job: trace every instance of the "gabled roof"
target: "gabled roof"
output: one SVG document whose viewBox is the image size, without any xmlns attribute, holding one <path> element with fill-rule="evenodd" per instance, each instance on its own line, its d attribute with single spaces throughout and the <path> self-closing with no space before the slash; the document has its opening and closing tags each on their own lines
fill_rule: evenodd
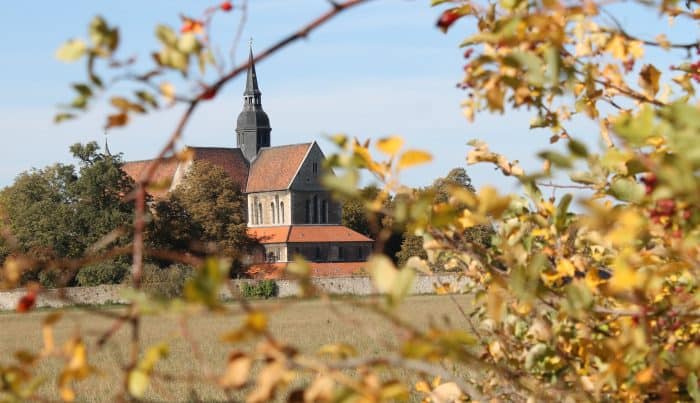
<svg viewBox="0 0 700 403">
<path fill-rule="evenodd" d="M 206 161 L 223 169 L 235 183 L 239 184 L 242 190 L 246 189 L 249 168 L 248 163 L 240 149 L 236 148 L 210 147 L 186 147 L 193 151 L 193 161 Z M 151 182 L 154 186 L 148 192 L 157 199 L 166 196 L 173 181 L 178 180 L 175 176 L 181 161 L 174 157 L 170 157 L 161 161 L 156 170 Z M 122 170 L 135 181 L 140 180 L 150 165 L 157 160 L 128 161 L 122 165 Z"/>
<path fill-rule="evenodd" d="M 257 157 L 251 165 L 246 190 L 247 193 L 271 191 L 288 189 L 305 158 L 314 143 L 303 143 L 299 144 L 271 147 L 261 149 Z"/>
<path fill-rule="evenodd" d="M 239 148 L 207 147 L 186 147 L 194 151 L 193 161 L 206 161 L 223 169 L 235 183 L 240 184 L 241 190 L 245 190 L 247 182 L 249 170 L 248 164 L 242 152 Z"/>
<path fill-rule="evenodd" d="M 179 164 L 179 160 L 173 156 L 162 160 L 158 165 L 154 174 L 151 180 L 151 184 L 156 185 L 148 191 L 154 197 L 159 198 L 167 195 L 170 185 Z M 152 164 L 156 163 L 157 160 L 146 160 L 125 162 L 122 166 L 122 170 L 136 182 L 140 180 Z"/>
<path fill-rule="evenodd" d="M 315 243 L 332 242 L 336 243 L 345 242 L 372 242 L 373 240 L 342 225 L 294 225 L 291 226 L 248 227 L 248 232 L 251 237 L 258 239 L 260 243 L 264 244 L 281 243 L 302 243 L 311 242 Z"/>
<path fill-rule="evenodd" d="M 311 268 L 310 277 L 345 277 L 362 274 L 366 262 L 308 262 Z M 249 276 L 259 279 L 277 279 L 286 277 L 286 267 L 290 263 L 282 262 L 276 263 L 263 263 L 249 266 L 246 272 Z"/>
</svg>

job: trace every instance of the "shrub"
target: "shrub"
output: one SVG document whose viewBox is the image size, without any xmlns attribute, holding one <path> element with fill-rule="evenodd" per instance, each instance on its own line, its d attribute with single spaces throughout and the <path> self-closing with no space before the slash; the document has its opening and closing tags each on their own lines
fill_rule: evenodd
<svg viewBox="0 0 700 403">
<path fill-rule="evenodd" d="M 241 287 L 241 291 L 244 297 L 249 298 L 265 298 L 265 299 L 277 296 L 278 294 L 278 288 L 277 283 L 273 280 L 261 280 L 250 283 L 243 283 Z"/>
<path fill-rule="evenodd" d="M 122 281 L 129 271 L 129 264 L 122 262 L 113 261 L 111 262 L 102 262 L 84 267 L 79 270 L 76 276 L 77 285 L 82 286 L 95 286 L 105 284 L 117 284 Z"/>
<path fill-rule="evenodd" d="M 175 264 L 162 268 L 154 264 L 146 264 L 143 269 L 141 289 L 152 295 L 165 298 L 174 298 L 182 295 L 182 291 L 185 283 L 194 273 L 194 269 L 190 266 L 182 264 Z M 131 276 L 126 280 L 131 281 Z"/>
</svg>

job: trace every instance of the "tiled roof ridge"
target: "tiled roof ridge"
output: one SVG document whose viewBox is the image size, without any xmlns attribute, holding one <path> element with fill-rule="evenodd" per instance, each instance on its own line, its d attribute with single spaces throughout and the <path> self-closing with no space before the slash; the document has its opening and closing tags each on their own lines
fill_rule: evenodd
<svg viewBox="0 0 700 403">
<path fill-rule="evenodd" d="M 294 147 L 304 145 L 311 145 L 316 142 L 314 141 L 310 141 L 312 142 L 304 142 L 288 144 L 272 146 L 268 147 L 263 147 L 262 146 L 261 151 L 276 149 L 290 147 Z"/>
</svg>

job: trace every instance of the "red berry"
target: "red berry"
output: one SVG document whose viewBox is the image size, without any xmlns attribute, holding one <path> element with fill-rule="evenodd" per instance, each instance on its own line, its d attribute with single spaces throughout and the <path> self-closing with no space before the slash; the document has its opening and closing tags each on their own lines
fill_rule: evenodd
<svg viewBox="0 0 700 403">
<path fill-rule="evenodd" d="M 436 24 L 438 28 L 444 32 L 446 32 L 454 22 L 462 16 L 462 15 L 457 8 L 453 8 L 444 11 L 441 15 Z"/>
<path fill-rule="evenodd" d="M 675 201 L 671 199 L 662 199 L 657 201 L 657 211 L 662 215 L 670 216 L 675 210 Z"/>
<path fill-rule="evenodd" d="M 216 95 L 216 91 L 217 90 L 212 87 L 208 87 L 200 94 L 199 98 L 202 100 L 208 100 L 213 99 Z"/>
<path fill-rule="evenodd" d="M 226 12 L 228 12 L 232 10 L 233 8 L 231 1 L 225 1 L 220 4 L 220 9 Z"/>
<path fill-rule="evenodd" d="M 35 305 L 37 293 L 35 290 L 29 290 L 18 302 L 16 309 L 16 311 L 20 313 L 24 313 L 28 311 Z"/>
</svg>

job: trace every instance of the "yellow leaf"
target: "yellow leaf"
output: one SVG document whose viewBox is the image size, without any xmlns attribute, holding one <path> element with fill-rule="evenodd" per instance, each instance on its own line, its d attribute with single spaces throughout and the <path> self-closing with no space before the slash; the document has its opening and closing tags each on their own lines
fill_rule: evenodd
<svg viewBox="0 0 700 403">
<path fill-rule="evenodd" d="M 229 357 L 228 363 L 224 375 L 219 380 L 219 385 L 224 388 L 239 388 L 246 384 L 248 380 L 252 363 L 252 358 L 241 352 L 234 352 Z"/>
<path fill-rule="evenodd" d="M 433 401 L 440 402 L 453 402 L 460 401 L 462 396 L 462 392 L 460 388 L 453 382 L 447 382 L 437 387 L 432 391 L 431 396 L 433 399 Z"/>
<path fill-rule="evenodd" d="M 502 317 L 505 305 L 505 291 L 499 286 L 493 283 L 489 288 L 487 294 L 487 310 L 490 318 L 499 323 Z"/>
<path fill-rule="evenodd" d="M 79 39 L 72 39 L 63 44 L 56 52 L 55 55 L 58 60 L 65 62 L 72 62 L 77 60 L 85 54 L 87 47 L 84 41 Z"/>
<path fill-rule="evenodd" d="M 628 52 L 634 59 L 638 59 L 642 58 L 644 54 L 644 50 L 643 43 L 639 41 L 630 41 L 628 44 Z"/>
<path fill-rule="evenodd" d="M 398 271 L 391 260 L 384 255 L 374 255 L 368 260 L 367 267 L 372 279 L 372 281 L 376 289 L 381 293 L 386 293 L 390 291 L 398 275 Z"/>
<path fill-rule="evenodd" d="M 627 54 L 625 47 L 625 39 L 620 35 L 614 35 L 609 41 L 605 49 L 607 52 L 611 53 L 614 58 L 621 60 L 626 60 Z"/>
<path fill-rule="evenodd" d="M 665 34 L 659 34 L 655 39 L 656 41 L 663 49 L 668 50 L 670 49 L 671 45 L 670 41 L 668 39 Z"/>
<path fill-rule="evenodd" d="M 647 64 L 642 68 L 640 72 L 639 83 L 649 97 L 653 98 L 659 89 L 659 80 L 661 73 L 652 64 Z"/>
<path fill-rule="evenodd" d="M 426 393 L 426 394 L 431 392 L 430 385 L 425 381 L 421 380 L 421 381 L 416 382 L 415 387 L 414 385 L 415 390 L 419 392 Z"/>
<path fill-rule="evenodd" d="M 427 152 L 419 150 L 409 150 L 402 154 L 399 160 L 398 167 L 402 169 L 421 164 L 429 162 L 432 160 L 432 155 Z"/>
<path fill-rule="evenodd" d="M 246 322 L 246 326 L 251 330 L 256 333 L 260 333 L 264 332 L 267 328 L 267 319 L 266 315 L 262 312 L 258 311 L 253 311 L 248 314 Z"/>
<path fill-rule="evenodd" d="M 344 343 L 335 343 L 333 344 L 326 344 L 319 348 L 318 353 L 322 355 L 328 355 L 336 357 L 341 359 L 345 359 L 351 357 L 357 356 L 358 352 L 354 347 L 348 344 Z"/>
<path fill-rule="evenodd" d="M 649 383 L 653 380 L 654 372 L 653 368 L 651 367 L 647 367 L 647 368 L 639 372 L 635 375 L 635 379 L 637 383 L 641 384 L 645 384 Z"/>
<path fill-rule="evenodd" d="M 625 256 L 618 256 L 613 262 L 612 267 L 613 271 L 612 276 L 608 283 L 608 286 L 612 292 L 616 293 L 625 292 L 636 288 L 639 282 L 639 277 L 636 272 L 625 260 Z"/>
<path fill-rule="evenodd" d="M 143 397 L 148 387 L 150 380 L 149 376 L 146 372 L 137 369 L 130 372 L 128 376 L 128 389 L 130 394 L 134 397 L 139 398 Z"/>
<path fill-rule="evenodd" d="M 399 136 L 392 136 L 390 137 L 382 138 L 377 141 L 376 145 L 379 150 L 389 156 L 395 156 L 399 150 L 403 146 L 404 140 Z"/>
<path fill-rule="evenodd" d="M 175 88 L 171 83 L 167 82 L 164 82 L 159 86 L 161 94 L 165 99 L 167 103 L 171 103 L 174 101 L 175 95 Z"/>
</svg>

